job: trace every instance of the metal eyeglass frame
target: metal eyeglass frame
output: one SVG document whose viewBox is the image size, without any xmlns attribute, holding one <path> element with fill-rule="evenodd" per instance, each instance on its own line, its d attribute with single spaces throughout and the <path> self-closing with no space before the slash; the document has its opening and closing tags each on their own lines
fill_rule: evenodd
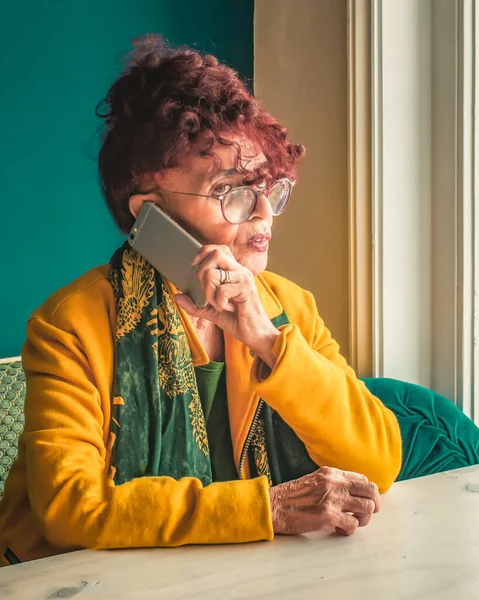
<svg viewBox="0 0 479 600">
<path fill-rule="evenodd" d="M 239 224 L 247 221 L 256 208 L 259 195 L 264 194 L 267 199 L 272 188 L 277 184 L 281 182 L 286 182 L 289 189 L 288 197 L 281 211 L 277 213 L 273 212 L 273 216 L 278 216 L 283 213 L 287 206 L 288 205 L 295 182 L 290 180 L 289 178 L 281 178 L 272 183 L 268 188 L 261 192 L 259 192 L 250 186 L 237 186 L 232 188 L 222 195 L 216 196 L 171 190 L 156 188 L 143 192 L 136 192 L 145 194 L 154 193 L 160 194 L 162 193 L 181 194 L 189 196 L 194 196 L 208 198 L 220 201 L 222 213 L 225 220 L 232 224 Z M 246 189 L 252 192 L 254 196 L 254 202 L 250 212 L 243 221 L 237 222 L 232 222 L 226 217 L 224 209 L 224 203 L 228 195 L 235 191 L 241 190 L 242 189 Z"/>
</svg>

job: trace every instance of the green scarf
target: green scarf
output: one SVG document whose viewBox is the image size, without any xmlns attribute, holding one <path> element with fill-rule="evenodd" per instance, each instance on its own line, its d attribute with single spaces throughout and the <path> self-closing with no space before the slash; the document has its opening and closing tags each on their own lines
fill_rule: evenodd
<svg viewBox="0 0 479 600">
<path fill-rule="evenodd" d="M 205 486 L 213 482 L 204 415 L 199 396 L 191 354 L 186 334 L 176 306 L 160 274 L 134 250 L 126 242 L 113 256 L 110 262 L 108 277 L 113 289 L 117 308 L 116 343 L 116 365 L 111 426 L 113 437 L 112 464 L 115 484 L 120 484 L 140 476 L 169 476 L 176 479 L 188 476 L 200 479 Z M 273 485 L 307 474 L 317 468 L 293 430 L 267 404 L 261 403 L 254 431 L 250 433 L 248 460 L 252 476 L 265 475 Z M 272 322 L 277 326 L 288 323 L 285 313 Z"/>
</svg>

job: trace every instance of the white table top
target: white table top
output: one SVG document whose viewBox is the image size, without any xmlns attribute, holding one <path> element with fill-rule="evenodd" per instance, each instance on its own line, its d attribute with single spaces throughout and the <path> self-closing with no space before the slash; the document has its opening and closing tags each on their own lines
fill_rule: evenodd
<svg viewBox="0 0 479 600">
<path fill-rule="evenodd" d="M 118 551 L 82 551 L 0 569 L 0 599 L 43 600 L 55 598 L 135 600 L 158 599 L 275 599 L 394 600 L 406 599 L 427 600 L 479 600 L 479 466 L 396 484 L 383 499 L 383 508 L 373 519 L 370 525 L 348 538 L 337 536 L 278 537 L 274 541 L 242 545 Z"/>
</svg>

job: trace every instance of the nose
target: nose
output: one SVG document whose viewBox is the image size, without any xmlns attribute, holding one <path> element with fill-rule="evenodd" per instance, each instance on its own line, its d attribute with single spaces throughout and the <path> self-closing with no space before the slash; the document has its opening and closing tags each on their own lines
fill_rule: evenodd
<svg viewBox="0 0 479 600">
<path fill-rule="evenodd" d="M 253 212 L 250 217 L 250 219 L 259 218 L 267 221 L 271 227 L 273 221 L 273 217 L 271 205 L 269 201 L 264 192 L 258 192 L 258 196 L 255 208 Z"/>
</svg>

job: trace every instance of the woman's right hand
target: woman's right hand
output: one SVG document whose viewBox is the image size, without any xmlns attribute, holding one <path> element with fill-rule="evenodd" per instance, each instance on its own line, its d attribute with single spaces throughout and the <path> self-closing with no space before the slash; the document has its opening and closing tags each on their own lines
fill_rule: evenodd
<svg viewBox="0 0 479 600">
<path fill-rule="evenodd" d="M 352 535 L 358 527 L 362 527 L 368 524 L 373 513 L 379 510 L 381 501 L 377 485 L 371 482 L 363 475 L 334 468 L 323 467 L 298 479 L 275 486 L 270 489 L 270 494 L 273 528 L 275 533 L 293 535 L 321 531 L 334 531 L 343 535 Z"/>
</svg>

